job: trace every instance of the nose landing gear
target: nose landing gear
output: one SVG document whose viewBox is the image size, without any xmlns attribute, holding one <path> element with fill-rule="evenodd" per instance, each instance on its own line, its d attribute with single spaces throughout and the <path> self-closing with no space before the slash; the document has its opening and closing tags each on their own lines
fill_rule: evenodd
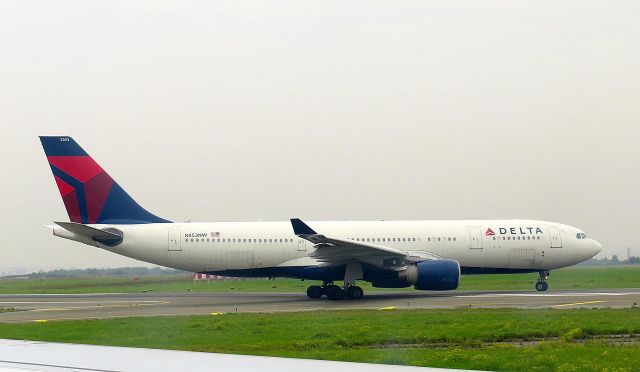
<svg viewBox="0 0 640 372">
<path fill-rule="evenodd" d="M 537 291 L 546 291 L 548 288 L 548 284 L 546 280 L 549 276 L 549 271 L 540 271 L 539 274 L 539 279 L 536 284 L 535 287 Z"/>
</svg>

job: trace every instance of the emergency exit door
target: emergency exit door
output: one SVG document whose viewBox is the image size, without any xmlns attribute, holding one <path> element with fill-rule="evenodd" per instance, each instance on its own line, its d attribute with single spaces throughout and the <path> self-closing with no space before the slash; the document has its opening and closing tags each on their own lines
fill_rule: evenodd
<svg viewBox="0 0 640 372">
<path fill-rule="evenodd" d="M 298 238 L 298 251 L 306 251 L 306 240 L 301 238 Z"/>
</svg>

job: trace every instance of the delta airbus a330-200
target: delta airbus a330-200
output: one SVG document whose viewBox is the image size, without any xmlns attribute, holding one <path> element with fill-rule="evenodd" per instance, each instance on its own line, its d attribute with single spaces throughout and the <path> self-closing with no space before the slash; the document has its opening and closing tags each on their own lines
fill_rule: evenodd
<svg viewBox="0 0 640 372">
<path fill-rule="evenodd" d="M 374 287 L 399 288 L 413 286 L 418 290 L 453 290 L 458 287 L 461 274 L 538 272 L 540 276 L 534 288 L 544 292 L 548 287 L 547 279 L 550 270 L 570 266 L 591 258 L 601 250 L 601 245 L 578 228 L 558 223 L 530 220 L 392 221 L 304 221 L 295 218 L 285 222 L 246 222 L 174 223 L 150 213 L 132 199 L 70 136 L 44 136 L 40 139 L 71 222 L 57 222 L 52 226 L 54 235 L 104 249 L 114 253 L 155 264 L 193 272 L 235 277 L 284 277 L 322 281 L 323 285 L 312 285 L 306 290 L 309 298 L 319 298 L 325 296 L 332 300 L 363 298 L 363 290 L 355 284 L 359 280 L 370 282 Z"/>
</svg>

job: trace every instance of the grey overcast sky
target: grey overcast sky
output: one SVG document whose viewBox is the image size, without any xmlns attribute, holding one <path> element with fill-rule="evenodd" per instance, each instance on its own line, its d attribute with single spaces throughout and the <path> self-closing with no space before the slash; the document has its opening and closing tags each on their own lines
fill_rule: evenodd
<svg viewBox="0 0 640 372">
<path fill-rule="evenodd" d="M 525 218 L 551 220 L 580 227 L 604 244 L 603 255 L 626 255 L 626 246 L 640 256 L 640 196 L 640 2 L 636 1 L 234 1 L 8 1 L 0 2 L 0 114 L 3 143 L 0 223 L 1 271 L 10 268 L 102 267 L 139 264 L 131 260 L 52 236 L 43 225 L 68 218 L 38 140 L 37 135 L 71 135 L 140 203 L 155 214 L 176 221 L 236 221 L 304 219 L 464 219 Z"/>
</svg>

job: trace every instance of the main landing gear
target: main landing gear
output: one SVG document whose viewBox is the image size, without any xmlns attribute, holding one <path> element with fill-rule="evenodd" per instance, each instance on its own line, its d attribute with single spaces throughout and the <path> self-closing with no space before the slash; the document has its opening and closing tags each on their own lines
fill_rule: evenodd
<svg viewBox="0 0 640 372">
<path fill-rule="evenodd" d="M 307 296 L 312 299 L 316 299 L 320 298 L 324 295 L 331 300 L 340 300 L 344 298 L 353 299 L 355 300 L 363 297 L 363 291 L 361 287 L 354 285 L 348 285 L 344 287 L 341 287 L 332 283 L 333 282 L 326 282 L 322 286 L 314 285 L 308 287 L 307 292 Z"/>
<path fill-rule="evenodd" d="M 548 284 L 546 281 L 549 276 L 549 271 L 540 271 L 539 274 L 539 279 L 536 284 L 535 287 L 537 291 L 546 291 L 548 288 Z"/>
</svg>

